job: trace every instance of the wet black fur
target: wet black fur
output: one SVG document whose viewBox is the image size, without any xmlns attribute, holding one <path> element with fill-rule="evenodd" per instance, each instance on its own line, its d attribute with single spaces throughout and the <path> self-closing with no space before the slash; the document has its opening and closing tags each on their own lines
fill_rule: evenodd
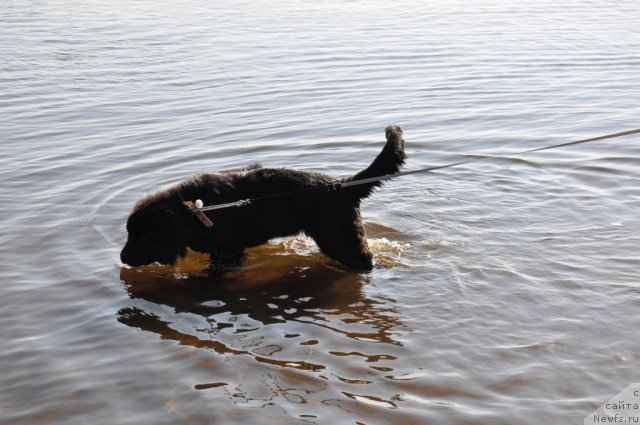
<svg viewBox="0 0 640 425">
<path fill-rule="evenodd" d="M 322 252 L 349 267 L 368 270 L 372 268 L 372 255 L 368 247 L 359 209 L 361 200 L 370 195 L 375 187 L 381 186 L 381 181 L 330 192 L 313 190 L 298 194 L 255 201 L 249 205 L 210 211 L 205 214 L 214 222 L 213 228 L 206 228 L 182 202 L 201 199 L 205 206 L 317 187 L 335 183 L 397 173 L 404 162 L 405 157 L 402 130 L 399 126 L 391 125 L 386 128 L 387 143 L 369 167 L 350 178 L 339 180 L 323 174 L 287 169 L 269 169 L 254 165 L 242 169 L 210 174 L 200 174 L 176 186 L 148 196 L 136 204 L 127 221 L 128 239 L 121 253 L 122 262 L 132 266 L 146 265 L 155 262 L 171 264 L 187 254 L 187 248 L 210 254 L 213 261 L 241 257 L 245 248 L 260 245 L 275 237 L 295 235 L 302 232 L 313 238 Z"/>
</svg>

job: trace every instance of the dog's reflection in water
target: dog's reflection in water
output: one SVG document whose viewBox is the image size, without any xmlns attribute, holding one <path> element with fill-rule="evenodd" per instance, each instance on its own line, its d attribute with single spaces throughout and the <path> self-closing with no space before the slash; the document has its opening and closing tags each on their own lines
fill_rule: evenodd
<svg viewBox="0 0 640 425">
<path fill-rule="evenodd" d="M 311 255 L 283 252 L 283 246 L 267 245 L 249 251 L 241 267 L 223 270 L 209 267 L 209 257 L 192 252 L 175 266 L 150 266 L 138 269 L 122 268 L 120 276 L 131 298 L 144 301 L 118 311 L 118 320 L 126 325 L 159 334 L 163 339 L 177 341 L 182 344 L 211 349 L 220 354 L 248 354 L 259 362 L 307 370 L 324 369 L 323 365 L 299 359 L 282 360 L 280 356 L 272 356 L 267 347 L 280 347 L 302 336 L 311 325 L 317 335 L 319 326 L 332 337 L 347 337 L 354 345 L 361 341 L 400 345 L 394 338 L 394 334 L 401 325 L 391 299 L 380 296 L 367 298 L 364 289 L 369 279 L 369 274 L 357 273 L 330 262 L 320 254 Z M 250 348 L 246 347 L 247 338 L 256 334 L 261 343 Z M 173 313 L 167 313 L 166 305 L 173 309 Z"/>
</svg>

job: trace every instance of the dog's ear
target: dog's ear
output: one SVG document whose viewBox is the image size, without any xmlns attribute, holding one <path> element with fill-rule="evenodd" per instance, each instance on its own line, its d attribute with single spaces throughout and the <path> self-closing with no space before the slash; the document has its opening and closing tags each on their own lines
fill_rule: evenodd
<svg viewBox="0 0 640 425">
<path fill-rule="evenodd" d="M 171 264 L 175 263 L 177 259 L 186 256 L 190 237 L 191 229 L 188 223 L 188 216 L 184 210 L 184 206 L 179 203 L 172 202 L 161 209 L 158 213 L 153 215 L 150 225 L 155 235 L 155 253 L 160 263 L 167 264 Z"/>
</svg>

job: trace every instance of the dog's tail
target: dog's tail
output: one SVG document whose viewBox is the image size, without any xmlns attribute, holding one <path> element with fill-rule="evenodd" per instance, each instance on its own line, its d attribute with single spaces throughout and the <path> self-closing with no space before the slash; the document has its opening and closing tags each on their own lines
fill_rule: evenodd
<svg viewBox="0 0 640 425">
<path fill-rule="evenodd" d="M 404 150 L 404 141 L 402 137 L 403 131 L 401 127 L 397 125 L 388 125 L 385 130 L 387 142 L 382 150 L 371 164 L 364 170 L 345 180 L 345 182 L 354 182 L 360 180 L 378 177 L 398 173 L 406 157 Z M 371 194 L 376 187 L 380 187 L 383 183 L 382 181 L 376 181 L 352 186 L 347 189 L 357 200 L 365 198 Z"/>
</svg>

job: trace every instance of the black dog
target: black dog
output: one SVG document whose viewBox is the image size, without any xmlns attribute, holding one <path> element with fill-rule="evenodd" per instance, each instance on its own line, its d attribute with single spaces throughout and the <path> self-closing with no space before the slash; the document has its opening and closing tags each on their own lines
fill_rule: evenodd
<svg viewBox="0 0 640 425">
<path fill-rule="evenodd" d="M 146 265 L 155 262 L 172 265 L 180 257 L 185 257 L 188 248 L 209 254 L 213 260 L 241 257 L 245 248 L 260 245 L 275 237 L 295 235 L 302 232 L 313 238 L 322 252 L 349 267 L 370 270 L 373 264 L 359 210 L 360 202 L 381 185 L 380 181 L 329 191 L 325 189 L 336 184 L 397 173 L 406 158 L 401 126 L 391 125 L 386 128 L 386 145 L 369 167 L 348 179 L 338 180 L 322 174 L 286 169 L 269 169 L 254 165 L 243 169 L 211 174 L 200 174 L 185 182 L 163 191 L 148 196 L 136 204 L 127 221 L 128 239 L 121 253 L 122 262 L 132 266 Z M 205 214 L 214 224 L 207 228 L 184 202 L 200 200 L 206 205 L 215 205 L 250 198 L 259 198 L 246 205 L 210 211 Z"/>
</svg>

